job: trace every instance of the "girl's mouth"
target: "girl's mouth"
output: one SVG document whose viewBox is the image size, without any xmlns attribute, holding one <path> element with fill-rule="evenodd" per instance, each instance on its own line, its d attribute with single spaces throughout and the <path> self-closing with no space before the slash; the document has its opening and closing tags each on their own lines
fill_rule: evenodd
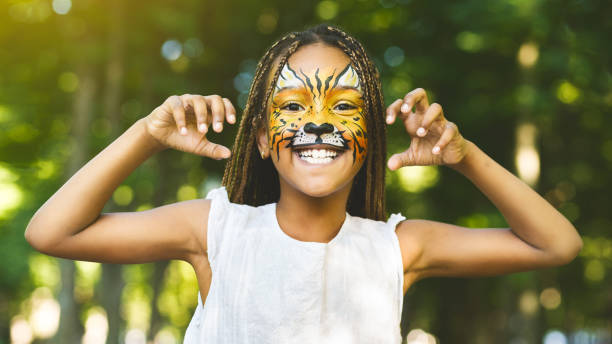
<svg viewBox="0 0 612 344">
<path fill-rule="evenodd" d="M 302 160 L 310 164 L 326 164 L 331 162 L 343 153 L 345 151 L 339 151 L 334 149 L 324 148 L 318 148 L 308 147 L 310 148 L 295 150 L 295 154 Z"/>
</svg>

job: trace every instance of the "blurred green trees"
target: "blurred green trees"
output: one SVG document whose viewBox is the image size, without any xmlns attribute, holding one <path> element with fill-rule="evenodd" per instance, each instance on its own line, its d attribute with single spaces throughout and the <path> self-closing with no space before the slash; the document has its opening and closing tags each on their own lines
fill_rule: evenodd
<svg viewBox="0 0 612 344">
<path fill-rule="evenodd" d="M 420 328 L 435 335 L 443 343 L 536 343 L 564 332 L 570 343 L 588 343 L 597 336 L 602 343 L 610 343 L 612 327 L 612 217 L 608 200 L 612 184 L 612 136 L 610 114 L 612 99 L 610 2 L 593 0 L 538 1 L 519 0 L 489 1 L 346 0 L 310 2 L 276 1 L 130 1 L 10 0 L 0 3 L 0 276 L 0 343 L 38 338 L 54 336 L 57 324 L 48 321 L 59 311 L 58 305 L 69 305 L 75 311 L 71 319 L 62 319 L 62 327 L 72 322 L 71 335 L 97 339 L 109 322 L 109 343 L 157 338 L 156 343 L 179 342 L 197 303 L 197 284 L 190 266 L 177 261 L 128 266 L 104 267 L 96 263 L 63 261 L 36 253 L 24 240 L 23 233 L 32 214 L 85 162 L 102 149 L 137 119 L 146 115 L 172 93 L 222 94 L 243 107 L 257 60 L 279 35 L 324 21 L 339 25 L 362 41 L 380 68 L 387 105 L 415 87 L 425 87 L 433 101 L 441 103 L 448 119 L 458 124 L 462 133 L 508 169 L 520 175 L 573 222 L 584 237 L 584 249 L 574 262 L 561 268 L 478 279 L 432 279 L 419 282 L 406 294 L 402 332 Z M 443 167 L 416 167 L 388 173 L 388 211 L 475 227 L 506 226 L 503 218 L 485 197 L 463 177 Z M 146 162 L 118 188 L 104 211 L 135 211 L 202 196 L 219 183 L 225 163 L 167 150 Z M 389 129 L 389 154 L 405 149 L 409 141 L 403 129 L 395 125 Z M 236 131 L 231 127 L 221 134 L 211 133 L 211 139 L 230 146 Z M 59 331 L 53 341 L 63 344 Z M 121 286 L 109 295 L 109 286 Z"/>
</svg>

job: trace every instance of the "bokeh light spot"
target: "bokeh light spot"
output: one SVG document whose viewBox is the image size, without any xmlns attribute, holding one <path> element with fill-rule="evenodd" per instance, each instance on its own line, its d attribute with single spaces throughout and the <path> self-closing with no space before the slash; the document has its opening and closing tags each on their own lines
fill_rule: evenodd
<svg viewBox="0 0 612 344">
<path fill-rule="evenodd" d="M 568 81 L 562 81 L 558 86 L 556 94 L 558 99 L 562 102 L 567 104 L 571 104 L 577 101 L 580 96 L 580 91 L 578 88 Z"/>
<path fill-rule="evenodd" d="M 53 10 L 58 14 L 63 15 L 67 14 L 70 11 L 72 4 L 71 0 L 53 0 L 52 5 Z"/>
<path fill-rule="evenodd" d="M 48 1 L 42 0 L 32 0 L 30 1 L 25 1 L 15 2 L 8 10 L 9 15 L 17 22 L 33 23 L 42 22 L 51 15 L 51 9 L 49 5 Z"/>
<path fill-rule="evenodd" d="M 145 344 L 147 343 L 146 338 L 146 334 L 140 329 L 134 328 L 128 330 L 125 336 L 125 344 Z"/>
<path fill-rule="evenodd" d="M 46 287 L 39 287 L 33 291 L 31 298 L 31 305 L 32 309 L 29 319 L 33 334 L 39 338 L 49 338 L 57 332 L 59 326 L 60 314 L 60 306 L 58 301 L 54 299 L 51 290 Z"/>
<path fill-rule="evenodd" d="M 144 203 L 137 207 L 136 211 L 145 211 L 153 208 L 153 206 L 152 205 L 148 203 Z"/>
<path fill-rule="evenodd" d="M 529 68 L 534 66 L 538 59 L 539 55 L 539 50 L 538 45 L 532 42 L 528 42 L 521 45 L 518 51 L 517 55 L 517 59 L 521 66 L 525 68 Z"/>
<path fill-rule="evenodd" d="M 33 339 L 33 335 L 32 330 L 29 324 L 26 320 L 22 315 L 16 315 L 11 319 L 10 330 L 10 336 L 12 344 L 27 344 L 31 343 Z"/>
<path fill-rule="evenodd" d="M 29 123 L 20 123 L 9 129 L 7 135 L 9 139 L 15 142 L 23 143 L 31 141 L 39 135 L 40 131 L 35 127 Z"/>
<path fill-rule="evenodd" d="M 234 87 L 237 91 L 241 93 L 245 93 L 249 91 L 253 76 L 253 75 L 249 73 L 243 72 L 244 73 L 239 73 L 235 78 L 234 76 L 233 83 Z"/>
<path fill-rule="evenodd" d="M 437 166 L 410 166 L 401 168 L 397 171 L 401 188 L 406 191 L 413 193 L 417 193 L 433 186 L 438 182 L 439 174 Z"/>
<path fill-rule="evenodd" d="M 113 199 L 116 204 L 121 206 L 125 206 L 130 204 L 132 202 L 133 198 L 133 190 L 130 186 L 126 185 L 122 185 L 117 188 L 113 194 Z"/>
<path fill-rule="evenodd" d="M 60 270 L 58 262 L 55 258 L 37 252 L 31 254 L 28 258 L 28 263 L 31 280 L 35 286 L 45 286 L 52 290 L 57 290 L 60 282 Z"/>
<path fill-rule="evenodd" d="M 12 118 L 12 113 L 9 109 L 8 107 L 0 105 L 0 123 L 2 123 L 10 121 Z"/>
<path fill-rule="evenodd" d="M 67 93 L 71 93 L 77 90 L 77 89 L 79 85 L 79 80 L 76 74 L 72 72 L 63 72 L 58 78 L 58 85 L 60 89 L 61 90 Z"/>
<path fill-rule="evenodd" d="M 584 272 L 586 279 L 592 282 L 599 282 L 603 280 L 605 276 L 605 267 L 599 259 L 590 259 L 586 264 Z"/>
<path fill-rule="evenodd" d="M 540 159 L 538 151 L 535 146 L 535 144 L 537 133 L 537 128 L 531 123 L 523 123 L 516 127 L 516 139 L 517 145 L 515 159 L 515 164 L 517 168 L 519 177 L 529 185 L 534 186 L 538 181 L 540 174 Z"/>
<path fill-rule="evenodd" d="M 390 46 L 392 47 L 387 48 L 384 54 L 384 60 L 388 65 L 392 67 L 396 67 L 402 64 L 404 60 L 405 57 L 404 50 L 399 47 L 395 46 Z"/>
<path fill-rule="evenodd" d="M 519 308 L 522 313 L 526 315 L 532 315 L 536 313 L 538 309 L 538 299 L 536 293 L 532 290 L 525 290 L 521 295 L 519 299 Z"/>
<path fill-rule="evenodd" d="M 539 298 L 542 305 L 545 309 L 552 310 L 558 308 L 561 303 L 561 294 L 558 289 L 550 287 L 552 288 L 547 288 L 542 291 Z"/>
<path fill-rule="evenodd" d="M 85 327 L 85 332 L 82 340 L 82 344 L 102 344 L 106 343 L 106 339 L 108 332 L 108 323 L 107 316 L 105 310 L 101 307 L 96 306 L 89 309 L 86 316 Z"/>
<path fill-rule="evenodd" d="M 475 213 L 468 216 L 461 217 L 457 221 L 459 225 L 471 228 L 485 228 L 489 226 L 489 220 L 485 214 L 479 213 Z"/>
<path fill-rule="evenodd" d="M 545 334 L 544 338 L 543 339 L 543 344 L 567 344 L 567 337 L 561 332 L 557 330 L 552 330 Z"/>
<path fill-rule="evenodd" d="M 178 189 L 177 194 L 177 199 L 180 201 L 184 201 L 193 199 L 197 198 L 197 190 L 194 186 L 190 185 L 183 185 Z"/>
<path fill-rule="evenodd" d="M 38 160 L 35 164 L 35 165 L 37 169 L 36 173 L 36 177 L 40 179 L 48 179 L 54 175 L 57 169 L 57 167 L 53 161 L 49 160 Z"/>
<path fill-rule="evenodd" d="M 23 193 L 20 187 L 16 184 L 14 182 L 18 180 L 18 176 L 10 170 L 0 165 L 0 219 L 5 217 L 20 206 L 24 197 Z"/>
<path fill-rule="evenodd" d="M 477 52 L 481 50 L 484 46 L 484 41 L 483 37 L 479 34 L 474 33 L 469 31 L 463 31 L 458 34 L 456 38 L 456 43 L 459 48 L 467 52 Z"/>
<path fill-rule="evenodd" d="M 407 335 L 406 340 L 406 344 L 436 344 L 437 342 L 436 338 L 431 334 L 421 329 L 412 329 Z"/>
<path fill-rule="evenodd" d="M 339 7 L 337 3 L 334 1 L 325 0 L 320 2 L 319 3 L 316 8 L 317 15 L 322 19 L 324 20 L 328 20 L 333 19 L 337 15 Z"/>
<path fill-rule="evenodd" d="M 276 29 L 278 21 L 278 11 L 273 8 L 269 8 L 263 10 L 257 19 L 257 28 L 259 32 L 264 34 L 268 34 L 272 33 Z"/>
<path fill-rule="evenodd" d="M 182 52 L 182 46 L 180 42 L 176 40 L 173 39 L 165 41 L 162 45 L 161 50 L 161 55 L 167 60 L 172 61 L 176 60 L 181 56 Z"/>
</svg>

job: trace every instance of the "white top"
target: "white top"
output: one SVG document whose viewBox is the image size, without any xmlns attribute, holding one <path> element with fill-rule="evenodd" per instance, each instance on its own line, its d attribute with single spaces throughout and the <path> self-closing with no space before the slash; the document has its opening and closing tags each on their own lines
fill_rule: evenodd
<svg viewBox="0 0 612 344">
<path fill-rule="evenodd" d="M 395 233 L 396 224 L 406 218 L 394 213 L 386 223 L 347 215 L 339 232 L 329 243 L 307 242 L 294 239 L 282 231 L 276 219 L 276 202 L 258 207 L 230 203 L 225 188 L 211 190 L 207 197 L 212 200 L 209 216 L 207 239 L 209 260 L 212 271 L 212 282 L 204 304 L 198 291 L 198 305 L 185 333 L 184 344 L 251 343 L 401 343 L 400 325 L 403 295 L 403 267 L 398 238 Z"/>
</svg>

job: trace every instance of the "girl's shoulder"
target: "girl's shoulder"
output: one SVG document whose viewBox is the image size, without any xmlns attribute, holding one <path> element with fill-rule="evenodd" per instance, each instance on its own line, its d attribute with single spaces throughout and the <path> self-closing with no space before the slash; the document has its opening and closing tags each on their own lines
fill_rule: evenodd
<svg viewBox="0 0 612 344">
<path fill-rule="evenodd" d="M 386 221 L 379 220 L 375 220 L 356 216 L 351 216 L 351 220 L 354 224 L 354 226 L 364 228 L 375 228 L 380 231 L 389 232 L 394 232 L 396 228 L 399 223 L 406 219 L 401 213 L 392 213 Z"/>
<path fill-rule="evenodd" d="M 213 189 L 208 192 L 205 198 L 211 201 L 211 207 L 210 214 L 216 217 L 228 219 L 236 219 L 242 215 L 247 216 L 253 213 L 256 213 L 268 205 L 258 207 L 245 204 L 234 203 L 230 201 L 225 187 L 221 186 Z"/>
</svg>

